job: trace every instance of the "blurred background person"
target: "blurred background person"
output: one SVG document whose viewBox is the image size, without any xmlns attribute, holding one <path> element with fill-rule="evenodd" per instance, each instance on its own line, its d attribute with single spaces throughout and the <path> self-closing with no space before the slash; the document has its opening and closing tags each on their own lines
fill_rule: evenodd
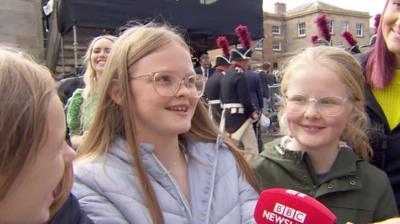
<svg viewBox="0 0 400 224">
<path fill-rule="evenodd" d="M 84 76 L 85 89 L 76 89 L 67 104 L 67 124 L 69 132 L 70 140 L 72 147 L 76 149 L 82 141 L 82 139 L 90 124 L 96 107 L 98 98 L 97 87 L 98 80 L 101 76 L 109 54 L 111 50 L 112 46 L 116 39 L 116 37 L 109 35 L 103 35 L 93 39 L 89 45 L 84 58 L 86 66 L 86 70 Z"/>
</svg>

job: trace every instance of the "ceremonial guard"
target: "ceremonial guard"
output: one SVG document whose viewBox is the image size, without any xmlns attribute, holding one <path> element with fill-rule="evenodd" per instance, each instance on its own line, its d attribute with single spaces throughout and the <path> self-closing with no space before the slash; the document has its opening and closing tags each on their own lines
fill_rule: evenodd
<svg viewBox="0 0 400 224">
<path fill-rule="evenodd" d="M 220 91 L 221 81 L 223 76 L 230 67 L 229 54 L 229 44 L 227 38 L 224 36 L 219 36 L 216 41 L 218 47 L 222 49 L 223 54 L 216 57 L 216 62 L 215 71 L 211 77 L 207 81 L 204 94 L 207 99 L 210 118 L 214 121 L 219 125 L 221 117 L 222 107 L 221 108 Z"/>
<path fill-rule="evenodd" d="M 231 66 L 226 75 L 222 77 L 221 86 L 221 99 L 223 106 L 223 111 L 220 124 L 220 132 L 227 132 L 231 138 L 243 144 L 245 150 L 250 152 L 244 156 L 247 159 L 258 153 L 257 139 L 253 128 L 251 124 L 257 119 L 257 115 L 255 107 L 251 103 L 250 95 L 247 82 L 244 73 L 249 64 L 252 52 L 250 46 L 250 42 L 249 33 L 246 26 L 239 25 L 235 30 L 241 44 L 241 48 L 233 49 L 231 53 Z"/>
</svg>

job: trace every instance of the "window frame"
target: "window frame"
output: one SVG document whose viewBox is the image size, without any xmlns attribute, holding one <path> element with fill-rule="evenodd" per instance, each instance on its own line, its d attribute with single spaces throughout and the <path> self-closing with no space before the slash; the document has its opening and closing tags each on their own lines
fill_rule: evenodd
<svg viewBox="0 0 400 224">
<path fill-rule="evenodd" d="M 280 35 L 281 33 L 281 26 L 277 25 L 272 25 L 271 30 L 272 34 L 275 35 Z M 277 28 L 277 32 L 276 29 L 273 28 Z"/>
<path fill-rule="evenodd" d="M 356 37 L 364 37 L 364 24 L 362 23 L 356 23 L 356 30 L 355 28 Z M 358 32 L 359 30 L 360 34 Z M 359 26 L 361 27 L 358 27 Z"/>
<path fill-rule="evenodd" d="M 282 51 L 281 41 L 273 41 L 271 45 L 271 46 L 273 52 L 278 52 Z M 275 47 L 277 46 L 278 48 L 274 48 L 275 45 Z"/>
<path fill-rule="evenodd" d="M 300 37 L 305 37 L 306 35 L 306 23 L 304 22 L 299 22 L 297 25 L 297 36 Z M 304 32 L 301 32 L 302 31 Z"/>
</svg>

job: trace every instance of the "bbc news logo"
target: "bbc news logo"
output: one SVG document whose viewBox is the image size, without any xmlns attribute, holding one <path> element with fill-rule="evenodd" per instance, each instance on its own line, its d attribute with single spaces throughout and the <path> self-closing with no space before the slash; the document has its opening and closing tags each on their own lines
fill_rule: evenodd
<svg viewBox="0 0 400 224">
<path fill-rule="evenodd" d="M 276 203 L 273 212 L 275 213 L 283 216 L 287 218 L 295 221 L 300 223 L 304 223 L 305 220 L 307 215 L 306 214 L 302 212 L 289 207 L 279 203 Z"/>
</svg>

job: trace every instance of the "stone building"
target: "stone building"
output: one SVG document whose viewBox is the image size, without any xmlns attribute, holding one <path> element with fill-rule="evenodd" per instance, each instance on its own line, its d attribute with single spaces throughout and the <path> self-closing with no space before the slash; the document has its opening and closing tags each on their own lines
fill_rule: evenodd
<svg viewBox="0 0 400 224">
<path fill-rule="evenodd" d="M 281 69 L 286 60 L 303 48 L 311 46 L 311 36 L 319 34 L 318 28 L 315 22 L 316 18 L 321 14 L 327 15 L 331 36 L 331 45 L 346 48 L 348 47 L 346 41 L 342 38 L 342 34 L 345 30 L 351 32 L 360 46 L 368 43 L 371 35 L 369 22 L 370 16 L 368 12 L 363 12 L 344 9 L 319 1 L 309 3 L 305 4 L 288 11 L 286 9 L 286 4 L 282 3 L 275 3 L 274 13 L 264 12 L 264 29 L 265 37 L 263 45 L 263 59 L 272 63 L 275 69 Z"/>
<path fill-rule="evenodd" d="M 42 15 L 42 0 L 2 0 L 0 8 L 0 43 L 15 46 L 23 49 L 34 56 L 40 61 L 43 62 L 44 58 L 44 45 Z"/>
</svg>

